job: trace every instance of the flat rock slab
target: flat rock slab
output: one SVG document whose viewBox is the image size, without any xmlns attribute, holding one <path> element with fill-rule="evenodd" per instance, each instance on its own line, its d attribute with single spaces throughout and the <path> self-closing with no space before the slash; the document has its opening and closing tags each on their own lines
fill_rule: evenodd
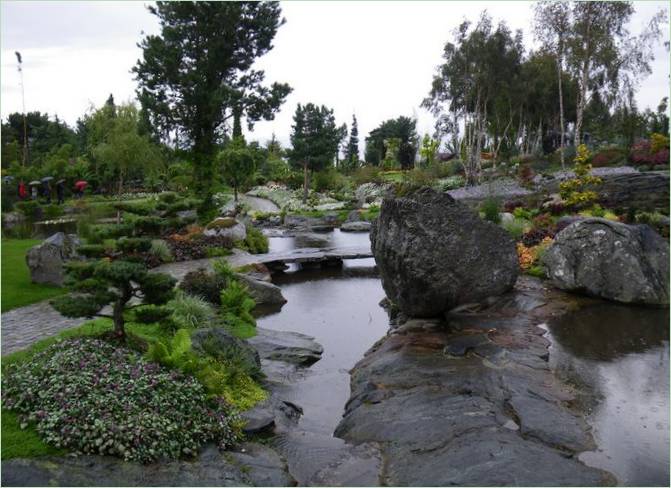
<svg viewBox="0 0 671 488">
<path fill-rule="evenodd" d="M 615 480 L 610 473 L 584 465 L 577 458 L 578 453 L 593 447 L 590 430 L 579 412 L 571 409 L 572 389 L 557 379 L 547 362 L 549 342 L 538 325 L 576 305 L 578 298 L 556 290 L 544 289 L 538 280 L 520 277 L 514 291 L 472 313 L 449 316 L 449 323 L 438 319 L 412 319 L 392 328 L 387 336 L 374 345 L 351 371 L 351 395 L 335 434 L 346 441 L 356 444 L 372 443 L 379 447 L 384 463 L 380 483 L 391 486 L 588 486 L 612 484 Z"/>
<path fill-rule="evenodd" d="M 372 224 L 366 221 L 353 221 L 351 222 L 346 222 L 341 225 L 340 230 L 346 232 L 368 232 L 371 230 Z"/>
<path fill-rule="evenodd" d="M 257 327 L 257 335 L 248 339 L 248 343 L 256 349 L 262 359 L 291 363 L 303 366 L 308 366 L 319 360 L 323 352 L 323 347 L 315 341 L 312 337 L 295 332 L 270 330 Z"/>
<path fill-rule="evenodd" d="M 198 458 L 192 461 L 183 460 L 143 465 L 135 463 L 125 462 L 117 458 L 95 456 L 65 457 L 50 457 L 30 459 L 17 459 L 2 461 L 2 486 L 291 486 L 294 482 L 287 472 L 285 463 L 275 451 L 265 446 L 246 442 L 235 451 L 220 452 L 213 446 L 206 447 Z"/>
</svg>

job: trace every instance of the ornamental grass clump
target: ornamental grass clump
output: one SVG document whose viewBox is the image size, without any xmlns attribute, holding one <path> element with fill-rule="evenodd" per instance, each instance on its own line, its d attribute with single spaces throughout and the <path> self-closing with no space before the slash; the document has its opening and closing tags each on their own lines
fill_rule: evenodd
<svg viewBox="0 0 671 488">
<path fill-rule="evenodd" d="M 149 462 L 195 455 L 203 444 L 215 441 L 222 449 L 234 443 L 237 437 L 234 426 L 239 420 L 223 400 L 208 396 L 204 387 L 194 378 L 147 361 L 135 351 L 94 338 L 78 338 L 58 342 L 24 362 L 8 365 L 2 376 L 2 407 L 20 413 L 23 428 L 34 421 L 38 434 L 48 443 L 59 448 L 66 448 L 80 454 L 114 455 L 128 461 Z"/>
</svg>

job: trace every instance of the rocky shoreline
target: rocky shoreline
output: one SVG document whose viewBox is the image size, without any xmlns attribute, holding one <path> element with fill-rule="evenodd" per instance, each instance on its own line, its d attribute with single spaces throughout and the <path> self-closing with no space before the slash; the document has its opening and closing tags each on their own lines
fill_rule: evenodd
<svg viewBox="0 0 671 488">
<path fill-rule="evenodd" d="M 412 319 L 396 326 L 368 352 L 352 371 L 352 395 L 335 435 L 353 444 L 376 443 L 380 448 L 383 461 L 379 479 L 382 485 L 423 486 L 471 485 L 586 486 L 614 484 L 615 480 L 610 473 L 586 466 L 577 460 L 577 454 L 595 447 L 583 414 L 573 404 L 575 393 L 555 376 L 548 363 L 548 341 L 539 325 L 588 301 L 546 288 L 536 279 L 521 276 L 512 292 L 502 296 L 489 307 L 475 312 L 449 315 L 446 320 Z"/>
</svg>

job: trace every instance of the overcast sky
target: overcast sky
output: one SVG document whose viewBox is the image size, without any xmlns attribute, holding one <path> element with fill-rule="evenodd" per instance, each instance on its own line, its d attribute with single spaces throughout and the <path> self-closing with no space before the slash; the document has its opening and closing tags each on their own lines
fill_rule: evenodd
<svg viewBox="0 0 671 488">
<path fill-rule="evenodd" d="M 295 104 L 312 102 L 333 108 L 337 119 L 350 125 L 352 113 L 357 115 L 362 149 L 364 137 L 383 120 L 401 115 L 418 117 L 418 133 L 433 132 L 433 118 L 418 106 L 429 91 L 433 73 L 441 61 L 442 48 L 456 26 L 465 18 L 476 20 L 483 9 L 487 9 L 495 21 L 505 20 L 512 29 L 522 28 L 528 48 L 534 47 L 531 32 L 531 2 L 282 2 L 283 14 L 287 21 L 278 31 L 272 51 L 257 62 L 257 67 L 265 69 L 268 81 L 287 82 L 295 89 L 273 121 L 258 123 L 248 139 L 266 141 L 274 131 L 280 141 L 287 145 Z M 20 51 L 23 58 L 26 110 L 56 114 L 72 125 L 92 104 L 100 106 L 112 92 L 117 102 L 135 99 L 136 84 L 130 70 L 142 53 L 136 45 L 145 33 L 158 33 L 158 22 L 146 9 L 147 2 L 55 2 L 3 1 L 1 5 L 1 114 L 4 119 L 9 113 L 22 110 L 19 78 L 14 51 Z M 669 94 L 669 55 L 661 45 L 657 49 L 652 75 L 643 81 L 637 97 L 640 108 L 656 107 L 661 98 Z M 667 2 L 634 2 L 636 10 L 630 28 L 636 33 L 655 11 L 666 6 Z"/>
</svg>

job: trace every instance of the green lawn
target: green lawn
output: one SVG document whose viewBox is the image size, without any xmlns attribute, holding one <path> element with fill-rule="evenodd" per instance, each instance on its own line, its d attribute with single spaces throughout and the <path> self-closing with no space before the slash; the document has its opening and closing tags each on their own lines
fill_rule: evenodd
<svg viewBox="0 0 671 488">
<path fill-rule="evenodd" d="M 31 283 L 29 270 L 25 260 L 26 252 L 33 246 L 40 243 L 40 240 L 26 239 L 3 239 L 1 243 L 1 311 L 5 312 L 12 309 L 31 304 L 63 294 L 66 291 L 58 287 Z"/>
</svg>

